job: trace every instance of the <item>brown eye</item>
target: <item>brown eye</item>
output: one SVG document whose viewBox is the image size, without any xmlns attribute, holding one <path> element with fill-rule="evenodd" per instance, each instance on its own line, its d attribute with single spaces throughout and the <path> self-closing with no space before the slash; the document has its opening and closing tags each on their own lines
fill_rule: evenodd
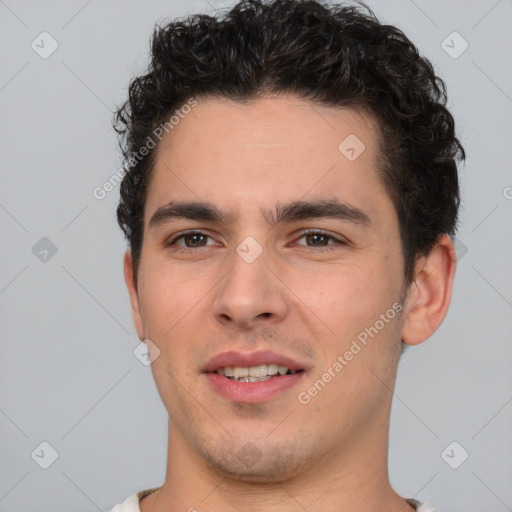
<svg viewBox="0 0 512 512">
<path fill-rule="evenodd" d="M 208 237 L 206 235 L 195 233 L 191 234 L 188 234 L 181 237 L 185 241 L 185 245 L 189 247 L 195 247 L 202 246 L 206 245 L 202 242 L 205 242 Z"/>
<path fill-rule="evenodd" d="M 329 233 L 321 231 L 315 230 L 305 230 L 302 234 L 297 240 L 298 245 L 304 245 L 311 248 L 317 248 L 327 250 L 331 250 L 335 249 L 340 246 L 347 245 L 347 242 L 334 236 Z M 300 239 L 305 239 L 306 243 L 298 243 Z"/>
<path fill-rule="evenodd" d="M 191 231 L 189 232 L 181 233 L 181 234 L 173 238 L 166 243 L 166 246 L 169 247 L 176 246 L 176 248 L 184 249 L 184 250 L 204 247 L 216 244 L 212 243 L 208 243 L 208 239 L 213 240 L 210 236 L 202 232 L 198 231 Z"/>
<path fill-rule="evenodd" d="M 329 239 L 329 237 L 325 235 L 316 233 L 312 233 L 314 234 L 309 234 L 305 235 L 306 240 L 312 244 L 310 245 L 319 246 L 317 245 L 323 246 L 328 245 Z"/>
</svg>

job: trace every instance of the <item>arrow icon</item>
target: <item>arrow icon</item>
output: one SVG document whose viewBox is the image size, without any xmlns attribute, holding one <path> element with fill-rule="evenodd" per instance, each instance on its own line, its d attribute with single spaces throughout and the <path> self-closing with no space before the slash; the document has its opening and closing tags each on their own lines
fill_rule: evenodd
<svg viewBox="0 0 512 512">
<path fill-rule="evenodd" d="M 262 457 L 262 453 L 253 443 L 249 442 L 241 448 L 237 454 L 238 458 L 248 467 L 252 466 Z"/>
<path fill-rule="evenodd" d="M 453 469 L 457 469 L 468 459 L 469 453 L 456 441 L 452 441 L 441 453 L 441 457 L 447 465 Z"/>
<path fill-rule="evenodd" d="M 59 455 L 55 448 L 49 443 L 43 440 L 31 453 L 31 457 L 34 461 L 40 468 L 45 469 L 49 468 L 57 459 Z"/>
<path fill-rule="evenodd" d="M 45 31 L 43 31 L 34 38 L 30 45 L 33 50 L 43 59 L 47 59 L 58 49 L 59 45 L 57 41 L 52 36 L 52 35 Z"/>
<path fill-rule="evenodd" d="M 42 237 L 32 248 L 32 252 L 42 263 L 46 263 L 52 259 L 54 255 L 58 252 L 58 248 L 51 240 L 46 237 Z"/>
<path fill-rule="evenodd" d="M 447 55 L 453 59 L 457 59 L 468 49 L 469 45 L 468 43 L 460 33 L 453 31 L 441 42 L 441 47 L 447 54 Z"/>
<path fill-rule="evenodd" d="M 160 350 L 156 344 L 155 344 L 148 338 L 138 344 L 133 351 L 134 356 L 146 367 L 150 366 L 160 355 Z"/>
<path fill-rule="evenodd" d="M 243 260 L 247 263 L 251 263 L 257 259 L 261 254 L 263 250 L 262 248 L 254 238 L 250 236 L 248 236 L 237 246 L 236 251 Z"/>
<path fill-rule="evenodd" d="M 354 134 L 350 134 L 338 145 L 338 149 L 350 162 L 354 161 L 364 152 L 366 147 L 362 141 Z"/>
</svg>

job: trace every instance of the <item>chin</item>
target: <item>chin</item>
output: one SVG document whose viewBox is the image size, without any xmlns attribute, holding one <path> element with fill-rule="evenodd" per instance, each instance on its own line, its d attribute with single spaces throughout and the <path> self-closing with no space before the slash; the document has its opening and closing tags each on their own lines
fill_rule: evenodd
<svg viewBox="0 0 512 512">
<path fill-rule="evenodd" d="M 262 465 L 256 468 L 248 468 L 241 465 L 227 464 L 217 461 L 217 463 L 210 461 L 213 468 L 220 474 L 232 480 L 249 483 L 267 484 L 284 483 L 301 473 L 301 468 L 293 468 L 289 466 L 281 465 L 279 468 L 274 465 Z"/>
<path fill-rule="evenodd" d="M 205 461 L 218 473 L 232 480 L 250 483 L 268 484 L 283 483 L 302 473 L 308 466 L 312 456 L 308 457 L 305 453 L 290 446 L 277 448 L 273 446 L 259 451 L 253 443 L 249 442 L 235 453 L 232 446 L 220 451 L 204 451 L 202 455 Z"/>
</svg>

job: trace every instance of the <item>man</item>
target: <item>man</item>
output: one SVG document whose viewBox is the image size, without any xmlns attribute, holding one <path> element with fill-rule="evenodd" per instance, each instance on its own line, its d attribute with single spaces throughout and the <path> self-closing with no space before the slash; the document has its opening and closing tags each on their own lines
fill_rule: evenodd
<svg viewBox="0 0 512 512">
<path fill-rule="evenodd" d="M 432 506 L 399 496 L 390 485 L 387 468 L 389 422 L 392 394 L 402 346 L 420 344 L 436 331 L 448 311 L 456 263 L 452 237 L 456 228 L 459 197 L 456 160 L 465 158 L 447 108 L 444 85 L 410 41 L 395 27 L 380 24 L 370 10 L 352 6 L 327 7 L 313 1 L 276 0 L 270 3 L 253 0 L 238 3 L 223 19 L 197 15 L 156 29 L 152 43 L 152 61 L 147 73 L 131 82 L 128 101 L 118 111 L 116 121 L 127 170 L 122 184 L 118 220 L 130 243 L 123 266 L 138 337 L 148 345 L 153 376 L 169 417 L 167 474 L 163 486 L 133 494 L 113 512 L 236 511 L 433 511 Z"/>
</svg>

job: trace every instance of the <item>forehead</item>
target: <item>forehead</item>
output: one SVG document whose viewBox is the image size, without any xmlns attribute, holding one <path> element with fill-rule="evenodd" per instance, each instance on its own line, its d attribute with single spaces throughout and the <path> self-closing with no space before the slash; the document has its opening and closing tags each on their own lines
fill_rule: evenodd
<svg viewBox="0 0 512 512">
<path fill-rule="evenodd" d="M 389 204 L 379 177 L 378 167 L 378 124 L 372 116 L 365 112 L 350 108 L 334 108 L 291 96 L 263 98 L 242 103 L 222 98 L 197 99 L 197 103 L 162 139 L 158 147 L 146 203 L 146 223 L 152 211 L 171 200 L 184 199 L 208 201 L 224 206 L 259 209 L 304 198 L 313 199 L 331 196 L 348 202 L 364 204 L 378 216 L 378 201 Z"/>
<path fill-rule="evenodd" d="M 234 150 L 250 152 L 253 146 L 264 148 L 267 155 L 271 154 L 274 147 L 278 153 L 278 147 L 285 146 L 289 149 L 294 148 L 297 156 L 307 152 L 314 157 L 320 154 L 337 158 L 342 150 L 339 146 L 348 136 L 352 135 L 351 140 L 356 143 L 359 151 L 363 149 L 362 142 L 372 154 L 378 129 L 378 125 L 374 117 L 368 112 L 358 109 L 346 107 L 331 107 L 292 96 L 266 97 L 244 102 L 235 101 L 224 98 L 199 98 L 195 107 L 190 109 L 187 114 L 174 119 L 179 122 L 164 137 L 158 148 L 159 157 L 165 151 L 172 150 L 176 156 L 194 146 L 210 153 L 226 153 Z M 357 155 L 345 154 L 350 159 Z M 195 158 L 189 152 L 187 158 Z M 292 158 L 290 151 L 287 156 Z"/>
</svg>

